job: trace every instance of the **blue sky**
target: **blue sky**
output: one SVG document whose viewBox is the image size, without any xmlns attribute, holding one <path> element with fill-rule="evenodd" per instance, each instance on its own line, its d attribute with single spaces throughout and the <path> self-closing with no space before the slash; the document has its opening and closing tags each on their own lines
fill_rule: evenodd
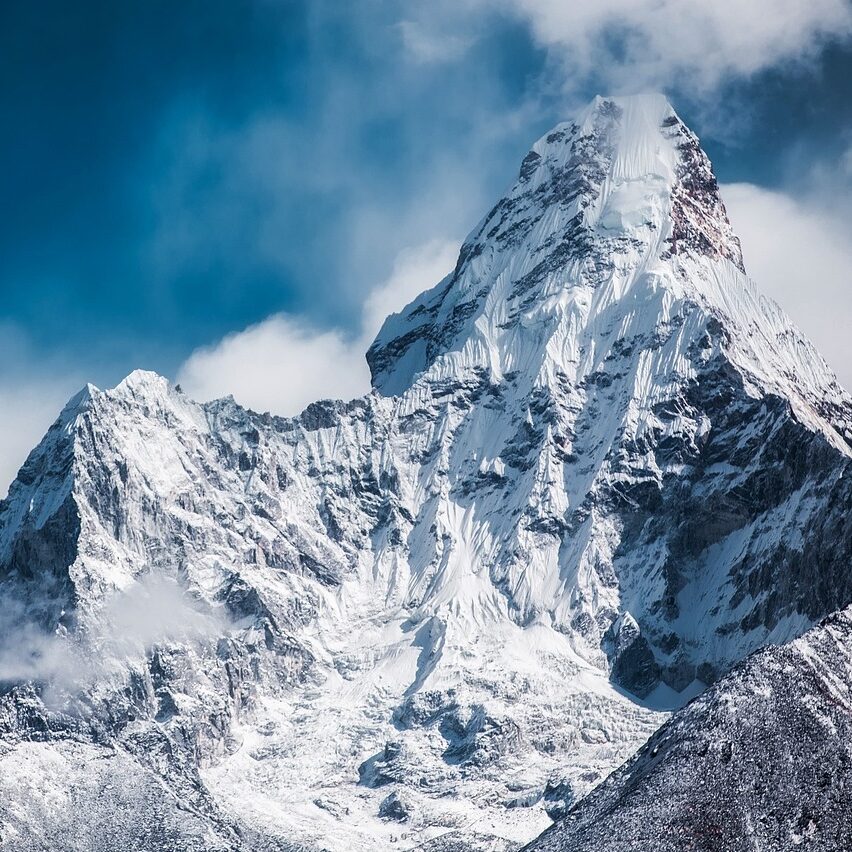
<svg viewBox="0 0 852 852">
<path fill-rule="evenodd" d="M 35 0 L 6 6 L 0 44 L 4 108 L 0 299 L 0 434 L 7 458 L 0 462 L 0 488 L 66 395 L 85 379 L 107 386 L 137 366 L 205 381 L 185 365 L 191 353 L 275 316 L 265 349 L 251 350 L 252 337 L 238 339 L 247 360 L 260 357 L 281 377 L 292 369 L 291 359 L 362 345 L 375 319 L 366 317 L 364 303 L 373 293 L 372 314 L 396 305 L 381 294 L 425 287 L 464 235 L 510 182 L 524 153 L 536 138 L 596 93 L 663 88 L 705 144 L 722 183 L 738 183 L 741 223 L 761 237 L 759 218 L 783 217 L 783 234 L 830 230 L 833 243 L 846 239 L 852 169 L 852 14 L 846 0 L 758 0 L 746 10 L 725 1 L 709 10 L 692 0 L 601 0 L 568 4 L 554 0 L 435 0 L 431 3 L 265 0 L 200 0 L 132 2 Z M 269 397 L 246 388 L 247 403 L 283 410 L 296 404 L 285 389 Z M 348 390 L 317 379 L 317 395 Z M 821 343 L 817 317 L 802 324 Z M 785 307 L 798 319 L 791 282 Z M 281 338 L 298 343 L 293 356 Z"/>
</svg>

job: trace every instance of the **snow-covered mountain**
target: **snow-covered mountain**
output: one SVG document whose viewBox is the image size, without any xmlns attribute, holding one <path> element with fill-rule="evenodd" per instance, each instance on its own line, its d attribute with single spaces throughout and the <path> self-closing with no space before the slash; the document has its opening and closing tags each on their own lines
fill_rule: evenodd
<svg viewBox="0 0 852 852">
<path fill-rule="evenodd" d="M 24 466 L 0 509 L 4 697 L 0 711 L 0 834 L 10 849 L 112 849 L 100 824 L 139 838 L 140 848 L 247 849 L 515 848 L 535 836 L 635 750 L 679 706 L 758 647 L 790 640 L 852 600 L 850 521 L 852 402 L 813 347 L 747 277 L 707 156 L 663 96 L 596 99 L 581 116 L 544 136 L 523 160 L 517 182 L 467 238 L 453 274 L 387 321 L 367 354 L 375 390 L 354 402 L 317 402 L 288 420 L 246 411 L 228 399 L 200 406 L 156 374 L 136 372 L 110 392 L 89 387 L 72 400 Z"/>
</svg>

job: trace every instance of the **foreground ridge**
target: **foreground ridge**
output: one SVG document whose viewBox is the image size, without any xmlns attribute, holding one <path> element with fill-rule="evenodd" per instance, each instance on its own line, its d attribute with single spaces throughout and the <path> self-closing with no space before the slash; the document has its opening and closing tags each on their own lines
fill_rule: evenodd
<svg viewBox="0 0 852 852">
<path fill-rule="evenodd" d="M 793 643 L 757 652 L 659 729 L 635 757 L 614 773 L 556 825 L 525 849 L 538 852 L 644 849 L 650 852 L 674 852 L 688 848 L 722 850 L 788 850 L 802 845 L 812 850 L 842 850 L 852 844 L 852 762 L 847 748 L 852 732 L 852 614 L 848 609 L 834 615 Z"/>
<path fill-rule="evenodd" d="M 112 850 L 118 840 L 98 824 L 138 840 L 139 848 L 373 850 L 379 848 L 518 848 L 560 817 L 630 755 L 676 709 L 763 645 L 792 641 L 825 616 L 851 603 L 852 402 L 814 348 L 747 277 L 708 158 L 664 97 L 597 98 L 583 114 L 541 138 L 523 161 L 517 181 L 465 241 L 454 272 L 385 323 L 368 354 L 374 390 L 360 400 L 315 402 L 295 419 L 256 414 L 227 399 L 199 405 L 154 373 L 135 372 L 112 391 L 89 387 L 71 401 L 21 470 L 0 510 L 0 629 L 6 648 L 0 715 L 0 834 L 22 849 Z M 114 778 L 116 799 L 99 797 L 103 777 Z M 57 779 L 47 792 L 32 792 L 31 778 Z"/>
</svg>

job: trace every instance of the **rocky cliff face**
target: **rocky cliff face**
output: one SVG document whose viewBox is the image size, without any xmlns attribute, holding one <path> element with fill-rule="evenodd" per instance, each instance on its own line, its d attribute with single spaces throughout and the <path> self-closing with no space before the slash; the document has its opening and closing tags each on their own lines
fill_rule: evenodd
<svg viewBox="0 0 852 852">
<path fill-rule="evenodd" d="M 387 321 L 368 354 L 375 390 L 352 402 L 317 402 L 289 420 L 246 411 L 228 399 L 200 406 L 154 374 L 135 373 L 110 392 L 89 388 L 72 401 L 25 465 L 0 508 L 0 581 L 8 615 L 0 625 L 8 644 L 2 715 L 9 762 L 36 748 L 44 761 L 64 760 L 70 777 L 110 754 L 160 785 L 161 805 L 194 815 L 161 820 L 172 848 L 194 848 L 199 831 L 222 848 L 378 848 L 432 841 L 466 848 L 527 841 L 630 754 L 680 704 L 763 644 L 788 641 L 849 600 L 852 403 L 811 345 L 747 278 L 711 169 L 695 138 L 662 97 L 597 99 L 577 121 L 554 128 L 524 159 L 517 182 L 466 240 L 453 274 Z M 42 823 L 63 827 L 70 849 L 102 849 L 67 812 L 86 809 L 86 786 L 47 818 L 40 798 L 10 792 L 0 831 L 32 845 Z M 122 808 L 144 815 L 154 793 L 141 779 Z"/>
<path fill-rule="evenodd" d="M 531 852 L 573 852 L 641 849 L 650 852 L 679 852 L 683 850 L 790 850 L 799 847 L 830 852 L 852 846 L 852 755 L 850 749 L 852 710 L 852 616 L 848 609 L 834 615 L 789 645 L 768 647 L 755 654 L 667 722 L 630 761 L 612 775 L 557 824 L 525 849 Z"/>
</svg>

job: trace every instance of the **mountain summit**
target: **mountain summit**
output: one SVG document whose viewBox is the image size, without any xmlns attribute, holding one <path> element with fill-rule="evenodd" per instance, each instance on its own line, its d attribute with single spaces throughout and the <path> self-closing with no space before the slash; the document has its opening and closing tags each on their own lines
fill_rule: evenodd
<svg viewBox="0 0 852 852">
<path fill-rule="evenodd" d="M 521 319 L 555 326 L 565 315 L 606 305 L 578 305 L 576 297 L 555 303 L 553 297 L 583 285 L 593 289 L 605 284 L 607 305 L 653 283 L 653 275 L 668 272 L 667 261 L 680 256 L 725 258 L 742 271 L 740 245 L 731 230 L 712 170 L 697 141 L 661 94 L 628 98 L 596 99 L 576 121 L 559 125 L 539 140 L 522 162 L 518 181 L 466 240 L 454 273 L 387 323 L 367 356 L 377 389 L 397 393 L 409 385 L 414 375 L 438 361 L 457 371 L 460 361 L 487 366 L 496 377 L 512 368 L 504 363 L 522 335 Z M 613 255 L 620 258 L 624 269 L 613 275 Z"/>
<path fill-rule="evenodd" d="M 0 717 L 9 748 L 0 754 L 0 830 L 26 848 L 113 849 L 88 827 L 100 820 L 126 835 L 179 849 L 405 849 L 435 839 L 430 849 L 515 848 L 541 831 L 634 751 L 679 706 L 764 644 L 787 642 L 851 600 L 852 402 L 811 344 L 748 279 L 707 157 L 664 97 L 596 98 L 577 120 L 553 128 L 524 158 L 517 181 L 466 239 L 453 273 L 386 322 L 367 355 L 375 389 L 361 400 L 316 402 L 294 419 L 254 414 L 229 399 L 198 405 L 155 374 L 135 373 L 111 392 L 90 388 L 74 399 L 28 459 L 0 509 L 0 583 L 9 618 L 1 627 L 29 663 L 6 681 Z M 51 813 L 20 779 L 57 777 Z M 117 799 L 98 793 L 105 771 Z"/>
</svg>

